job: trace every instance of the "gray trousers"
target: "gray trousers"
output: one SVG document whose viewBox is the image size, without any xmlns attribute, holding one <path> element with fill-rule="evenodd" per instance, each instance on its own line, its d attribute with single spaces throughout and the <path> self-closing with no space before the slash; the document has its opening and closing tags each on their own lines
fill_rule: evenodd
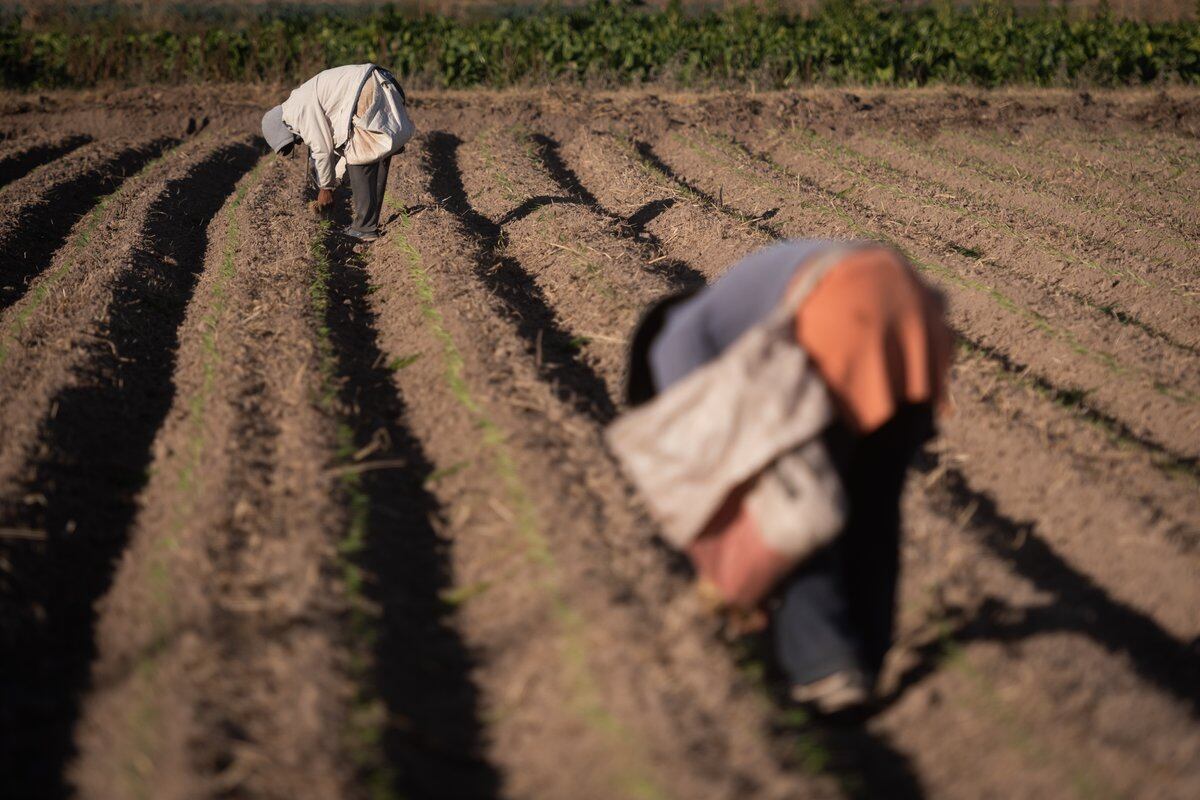
<svg viewBox="0 0 1200 800">
<path fill-rule="evenodd" d="M 383 205 L 391 158 L 390 156 L 374 163 L 363 165 L 348 165 L 347 170 L 352 190 L 353 214 L 351 230 L 360 233 L 376 233 Z"/>
</svg>

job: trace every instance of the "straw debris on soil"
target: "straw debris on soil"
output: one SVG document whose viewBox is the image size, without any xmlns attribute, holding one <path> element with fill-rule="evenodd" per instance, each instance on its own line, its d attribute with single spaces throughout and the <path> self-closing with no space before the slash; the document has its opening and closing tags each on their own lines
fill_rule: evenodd
<svg viewBox="0 0 1200 800">
<path fill-rule="evenodd" d="M 146 797 L 604 797 L 663 798 L 1196 796 L 1200 791 L 1197 677 L 1200 411 L 1194 288 L 1200 239 L 1190 206 L 1200 154 L 1200 100 L 1192 90 L 1106 92 L 945 90 L 671 95 L 654 92 L 413 93 L 419 135 L 393 163 L 382 240 L 364 249 L 341 239 L 345 202 L 325 221 L 307 212 L 303 160 L 263 154 L 255 130 L 267 89 L 196 86 L 165 94 L 139 90 L 7 99 L 0 127 L 0 238 L 7 268 L 0 294 L 0 768 L 15 796 Z M 691 588 L 687 566 L 656 539 L 655 526 L 603 445 L 603 426 L 621 410 L 626 340 L 642 308 L 665 293 L 710 283 L 743 254 L 789 236 L 870 237 L 894 243 L 944 294 L 961 341 L 941 436 L 922 455 L 908 483 L 898 643 L 885 669 L 881 708 L 862 725 L 819 722 L 787 706 L 761 641 L 730 646 Z"/>
</svg>

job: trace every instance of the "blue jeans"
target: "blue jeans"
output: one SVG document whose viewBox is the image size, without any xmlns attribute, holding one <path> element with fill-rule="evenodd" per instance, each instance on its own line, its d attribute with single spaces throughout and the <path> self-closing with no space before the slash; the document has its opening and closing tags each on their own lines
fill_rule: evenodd
<svg viewBox="0 0 1200 800">
<path fill-rule="evenodd" d="M 877 675 L 893 639 L 896 589 L 899 575 L 900 503 L 907 468 L 920 447 L 933 433 L 932 408 L 927 404 L 903 406 L 889 422 L 865 437 L 856 438 L 840 424 L 826 432 L 826 442 L 842 476 L 850 504 L 847 524 L 833 543 L 800 565 L 782 584 L 773 618 L 774 643 L 780 665 L 793 684 L 807 684 L 842 670 L 858 668 L 870 676 Z"/>
</svg>

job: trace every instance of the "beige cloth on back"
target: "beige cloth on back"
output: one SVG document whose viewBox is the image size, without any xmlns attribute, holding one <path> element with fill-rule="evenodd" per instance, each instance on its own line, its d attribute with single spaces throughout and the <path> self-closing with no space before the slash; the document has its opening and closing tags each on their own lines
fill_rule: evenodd
<svg viewBox="0 0 1200 800">
<path fill-rule="evenodd" d="M 375 70 L 367 79 L 359 96 L 352 124 L 352 130 L 343 152 L 346 165 L 361 165 L 375 163 L 398 152 L 416 132 L 399 91 L 379 70 Z"/>
</svg>

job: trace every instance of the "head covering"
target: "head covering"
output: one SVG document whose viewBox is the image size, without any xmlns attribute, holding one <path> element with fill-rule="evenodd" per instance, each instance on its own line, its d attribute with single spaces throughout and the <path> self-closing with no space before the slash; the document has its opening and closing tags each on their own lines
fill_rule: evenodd
<svg viewBox="0 0 1200 800">
<path fill-rule="evenodd" d="M 844 419 L 857 433 L 865 435 L 884 425 L 904 404 L 932 403 L 935 407 L 945 407 L 947 374 L 953 357 L 954 337 L 945 320 L 944 304 L 940 296 L 924 284 L 901 255 L 887 247 L 859 249 L 823 278 L 806 299 L 797 316 L 797 338 L 824 379 Z"/>
<path fill-rule="evenodd" d="M 262 119 L 262 130 L 263 136 L 270 148 L 275 152 L 279 152 L 284 148 L 295 143 L 298 137 L 292 131 L 283 121 L 283 112 L 282 105 L 277 105 L 265 113 Z"/>
</svg>

